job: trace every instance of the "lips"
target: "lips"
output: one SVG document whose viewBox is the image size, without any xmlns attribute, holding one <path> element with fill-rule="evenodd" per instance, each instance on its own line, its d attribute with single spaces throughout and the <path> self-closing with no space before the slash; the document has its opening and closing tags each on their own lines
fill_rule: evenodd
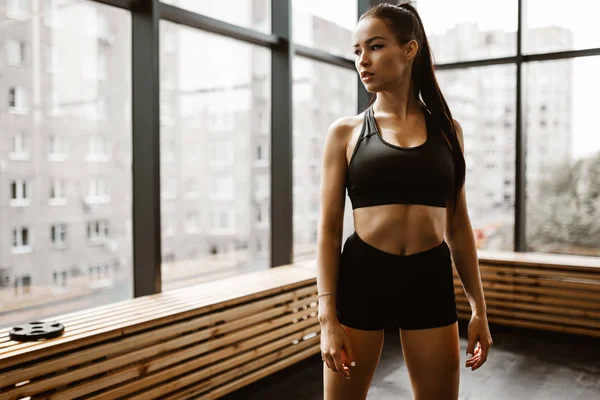
<svg viewBox="0 0 600 400">
<path fill-rule="evenodd" d="M 363 78 L 370 76 L 372 76 L 375 74 L 368 72 L 370 71 L 362 71 L 360 74 L 362 79 Z"/>
</svg>

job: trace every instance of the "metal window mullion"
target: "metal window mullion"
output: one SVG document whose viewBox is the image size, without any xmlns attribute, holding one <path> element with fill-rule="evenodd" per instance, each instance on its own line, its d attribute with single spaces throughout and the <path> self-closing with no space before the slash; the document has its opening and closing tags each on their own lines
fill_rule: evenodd
<svg viewBox="0 0 600 400">
<path fill-rule="evenodd" d="M 518 0 L 517 50 L 516 69 L 516 116 L 515 127 L 516 125 L 515 152 L 515 183 L 514 232 L 514 252 L 526 252 L 526 141 L 526 133 L 524 128 L 523 107 L 523 63 L 522 44 L 523 38 L 524 0 Z"/>
<path fill-rule="evenodd" d="M 271 19 L 272 33 L 278 38 L 278 42 L 272 47 L 271 58 L 271 226 L 271 267 L 289 264 L 293 261 L 293 151 L 292 145 L 293 139 L 292 74 L 293 53 L 292 28 L 292 13 L 291 0 L 271 0 Z"/>
<path fill-rule="evenodd" d="M 134 298 L 161 292 L 161 245 L 160 200 L 159 107 L 159 0 L 147 0 L 132 7 L 132 161 L 133 205 L 132 209 L 133 221 L 133 286 Z"/>
</svg>

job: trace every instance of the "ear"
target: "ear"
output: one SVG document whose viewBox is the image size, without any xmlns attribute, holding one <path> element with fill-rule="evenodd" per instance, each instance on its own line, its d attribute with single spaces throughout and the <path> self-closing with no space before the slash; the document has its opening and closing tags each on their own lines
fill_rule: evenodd
<svg viewBox="0 0 600 400">
<path fill-rule="evenodd" d="M 416 55 L 419 49 L 419 46 L 416 40 L 413 39 L 408 42 L 405 46 L 405 55 L 408 59 L 413 60 Z"/>
</svg>

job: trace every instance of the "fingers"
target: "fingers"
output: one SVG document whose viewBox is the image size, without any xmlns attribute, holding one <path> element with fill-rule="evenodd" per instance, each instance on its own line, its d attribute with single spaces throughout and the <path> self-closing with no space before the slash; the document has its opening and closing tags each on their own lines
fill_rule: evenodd
<svg viewBox="0 0 600 400">
<path fill-rule="evenodd" d="M 493 342 L 489 336 L 486 340 L 478 341 L 472 357 L 468 358 L 465 365 L 468 369 L 470 367 L 474 371 L 481 367 L 487 360 L 488 354 Z"/>
<path fill-rule="evenodd" d="M 473 368 L 473 371 L 481 367 L 487 360 L 487 358 L 492 342 L 491 338 L 488 337 L 484 340 L 480 341 L 479 346 L 480 344 L 480 358 L 475 364 Z"/>
<path fill-rule="evenodd" d="M 477 337 L 474 335 L 468 335 L 467 356 L 471 358 L 474 356 L 475 347 L 478 337 Z"/>
<path fill-rule="evenodd" d="M 345 364 L 342 360 L 341 352 L 337 351 L 331 351 L 322 353 L 323 359 L 328 368 L 333 371 L 338 373 L 344 377 L 350 379 L 350 370 L 347 364 Z"/>
</svg>

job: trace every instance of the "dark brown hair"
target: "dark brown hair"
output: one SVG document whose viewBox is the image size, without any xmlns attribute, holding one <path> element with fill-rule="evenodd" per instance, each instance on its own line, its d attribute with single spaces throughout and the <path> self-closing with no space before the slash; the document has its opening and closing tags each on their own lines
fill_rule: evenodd
<svg viewBox="0 0 600 400">
<path fill-rule="evenodd" d="M 465 178 L 465 159 L 460 147 L 451 112 L 437 82 L 434 71 L 431 51 L 420 16 L 414 7 L 406 3 L 397 6 L 387 3 L 382 3 L 372 7 L 360 16 L 359 22 L 367 18 L 377 18 L 383 21 L 391 32 L 395 34 L 399 42 L 405 44 L 414 39 L 418 44 L 418 50 L 413 63 L 411 74 L 411 78 L 417 95 L 431 113 L 433 118 L 449 140 L 451 145 L 453 157 L 455 174 L 453 196 L 451 202 L 454 212 Z M 372 95 L 369 107 L 375 100 L 377 95 Z"/>
</svg>

